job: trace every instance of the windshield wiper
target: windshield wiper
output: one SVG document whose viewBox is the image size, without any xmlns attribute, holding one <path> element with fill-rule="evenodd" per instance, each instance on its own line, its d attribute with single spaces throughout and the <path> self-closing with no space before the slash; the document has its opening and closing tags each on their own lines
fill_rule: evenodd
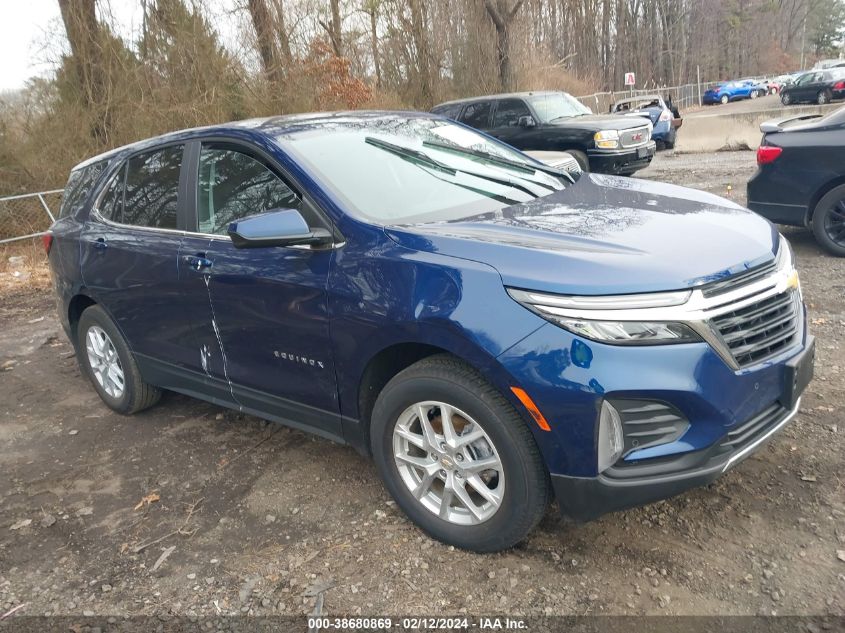
<svg viewBox="0 0 845 633">
<path fill-rule="evenodd" d="M 423 164 L 431 168 L 445 172 L 453 176 L 456 175 L 457 170 L 440 162 L 421 151 L 411 148 L 391 143 L 375 137 L 368 136 L 364 138 L 366 143 L 395 154 L 401 157 L 411 159 Z"/>
<path fill-rule="evenodd" d="M 365 142 L 395 154 L 400 157 L 454 176 L 459 172 L 481 179 L 520 190 L 535 198 L 540 197 L 541 194 L 517 179 L 504 176 L 500 177 L 471 170 L 451 166 L 436 160 L 424 152 L 411 148 L 395 144 L 373 137 L 365 137 Z M 529 182 L 549 189 L 554 191 L 554 187 L 531 180 Z"/>
<path fill-rule="evenodd" d="M 541 164 L 535 165 L 501 157 L 486 151 L 473 148 L 469 148 L 451 144 L 434 141 L 423 141 L 423 146 L 435 148 L 460 154 L 478 157 L 500 166 L 509 167 L 519 171 L 533 175 L 538 171 L 555 177 L 566 176 L 572 183 L 574 180 L 569 173 L 563 170 Z"/>
</svg>

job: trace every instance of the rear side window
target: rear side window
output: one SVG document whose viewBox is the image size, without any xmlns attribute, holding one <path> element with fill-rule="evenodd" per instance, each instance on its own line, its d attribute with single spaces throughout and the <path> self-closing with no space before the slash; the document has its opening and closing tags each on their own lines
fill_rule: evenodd
<svg viewBox="0 0 845 633">
<path fill-rule="evenodd" d="M 498 102 L 497 108 L 494 116 L 493 125 L 494 128 L 503 127 L 518 127 L 520 117 L 527 116 L 531 116 L 530 111 L 525 103 L 520 99 L 503 99 Z"/>
<path fill-rule="evenodd" d="M 139 226 L 168 229 L 177 229 L 177 205 L 179 178 L 183 150 L 183 146 L 173 146 L 134 156 L 128 160 L 126 168 L 122 223 Z"/>
<path fill-rule="evenodd" d="M 461 117 L 462 122 L 472 127 L 483 129 L 487 128 L 489 125 L 492 102 L 488 101 L 471 103 L 467 105 Z"/>
<path fill-rule="evenodd" d="M 97 213 L 106 220 L 119 223 L 123 223 L 123 198 L 126 169 L 125 163 L 121 168 L 111 179 L 105 188 L 97 203 Z"/>
<path fill-rule="evenodd" d="M 87 200 L 89 194 L 105 168 L 106 161 L 102 161 L 71 172 L 68 181 L 64 190 L 60 211 L 60 217 L 63 217 L 75 214 Z"/>
<path fill-rule="evenodd" d="M 285 182 L 262 162 L 244 153 L 228 149 L 218 149 L 203 145 L 200 156 L 197 200 L 198 230 L 203 233 L 225 235 L 229 224 L 239 219 L 275 209 L 300 208 L 300 198 Z"/>
</svg>

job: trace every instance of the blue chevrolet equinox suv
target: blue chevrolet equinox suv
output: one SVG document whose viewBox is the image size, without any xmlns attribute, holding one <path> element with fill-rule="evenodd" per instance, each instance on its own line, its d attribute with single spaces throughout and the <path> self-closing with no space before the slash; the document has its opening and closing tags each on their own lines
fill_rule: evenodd
<svg viewBox="0 0 845 633">
<path fill-rule="evenodd" d="M 117 149 L 82 163 L 70 175 L 60 215 L 46 238 L 62 324 L 76 350 L 80 367 L 107 406 L 127 415 L 152 406 L 167 389 L 318 434 L 372 456 L 388 490 L 407 516 L 436 539 L 474 551 L 494 551 L 517 544 L 536 525 L 554 498 L 564 515 L 583 521 L 709 483 L 744 459 L 791 419 L 813 371 L 813 344 L 790 247 L 768 221 L 723 198 L 679 187 L 620 177 L 585 173 L 577 180 L 463 125 L 429 114 L 359 112 L 276 117 L 178 132 Z"/>
</svg>

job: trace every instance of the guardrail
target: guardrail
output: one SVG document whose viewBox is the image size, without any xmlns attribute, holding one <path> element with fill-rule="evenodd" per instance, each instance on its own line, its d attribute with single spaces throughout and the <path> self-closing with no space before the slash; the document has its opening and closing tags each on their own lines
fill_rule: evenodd
<svg viewBox="0 0 845 633">
<path fill-rule="evenodd" d="M 36 237 L 43 235 L 56 218 L 61 200 L 62 189 L 10 196 L 0 197 L 0 244 L 7 243 Z"/>
<path fill-rule="evenodd" d="M 644 88 L 631 90 L 601 92 L 575 97 L 597 114 L 608 113 L 612 104 L 621 99 L 652 94 L 658 94 L 662 96 L 671 95 L 673 103 L 681 110 L 700 105 L 702 93 L 721 82 L 685 84 L 677 86 Z"/>
</svg>

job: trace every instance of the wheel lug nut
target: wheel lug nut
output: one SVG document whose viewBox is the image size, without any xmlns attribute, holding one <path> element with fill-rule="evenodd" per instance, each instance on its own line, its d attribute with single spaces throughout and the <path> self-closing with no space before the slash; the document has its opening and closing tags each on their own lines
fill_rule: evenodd
<svg viewBox="0 0 845 633">
<path fill-rule="evenodd" d="M 444 478 L 448 475 L 447 474 L 445 470 L 440 470 L 439 473 L 440 476 Z"/>
<path fill-rule="evenodd" d="M 458 454 L 456 455 L 456 459 L 458 462 L 462 462 L 464 459 L 463 455 L 462 454 Z"/>
<path fill-rule="evenodd" d="M 447 448 L 447 444 L 445 442 L 440 444 L 440 448 L 445 451 Z"/>
</svg>

